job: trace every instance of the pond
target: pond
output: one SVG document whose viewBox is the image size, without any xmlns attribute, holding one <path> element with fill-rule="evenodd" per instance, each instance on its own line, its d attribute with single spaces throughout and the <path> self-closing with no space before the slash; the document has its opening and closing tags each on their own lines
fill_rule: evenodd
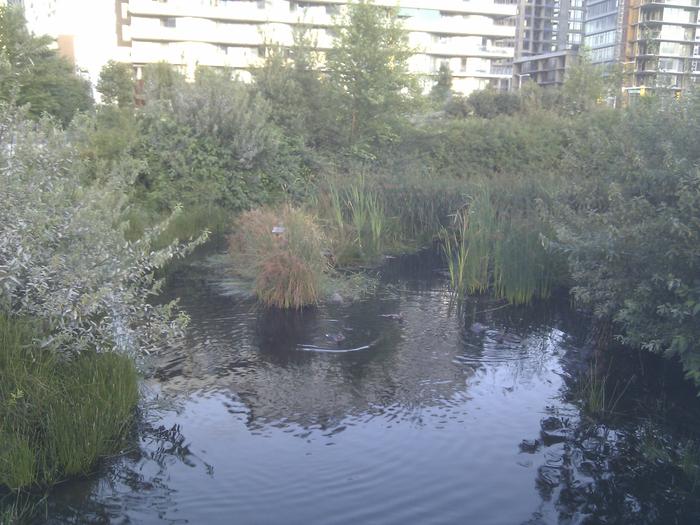
<svg viewBox="0 0 700 525">
<path fill-rule="evenodd" d="M 585 324 L 571 311 L 566 298 L 519 309 L 488 299 L 469 300 L 459 312 L 452 303 L 446 276 L 434 256 L 429 253 L 389 261 L 379 271 L 379 285 L 362 300 L 290 313 L 260 310 L 252 300 L 233 292 L 224 274 L 203 257 L 179 269 L 170 280 L 168 294 L 178 297 L 192 320 L 186 343 L 152 358 L 153 375 L 145 384 L 146 409 L 131 452 L 108 462 L 92 477 L 58 486 L 48 501 L 49 522 L 106 523 L 375 524 L 695 523 L 700 519 L 700 508 L 691 470 L 679 467 L 680 450 L 697 434 L 698 404 L 693 392 L 673 370 L 661 370 L 659 363 L 635 353 L 618 358 L 609 378 L 621 375 L 620 415 L 603 424 L 586 419 L 574 394 L 577 374 L 586 369 Z M 681 426 L 652 416 L 640 399 L 662 400 L 655 413 L 680 413 Z M 624 380 L 654 366 L 653 381 Z"/>
</svg>

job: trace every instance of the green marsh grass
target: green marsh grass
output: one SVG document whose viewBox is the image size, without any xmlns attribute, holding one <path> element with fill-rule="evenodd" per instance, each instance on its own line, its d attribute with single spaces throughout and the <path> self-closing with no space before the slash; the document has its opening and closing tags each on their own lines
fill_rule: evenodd
<svg viewBox="0 0 700 525">
<path fill-rule="evenodd" d="M 325 236 L 313 216 L 289 205 L 280 209 L 262 208 L 245 212 L 239 216 L 233 225 L 233 232 L 229 237 L 229 254 L 232 260 L 235 272 L 254 281 L 254 291 L 259 300 L 266 305 L 282 308 L 299 308 L 317 303 L 321 297 L 329 265 L 328 257 L 324 254 L 326 246 Z"/>
<path fill-rule="evenodd" d="M 620 402 L 632 381 L 633 377 L 630 377 L 626 384 L 622 385 L 618 380 L 611 388 L 610 379 L 611 361 L 606 371 L 601 371 L 598 365 L 597 358 L 590 363 L 588 371 L 582 378 L 579 385 L 579 396 L 587 413 L 593 417 L 602 418 L 611 416 L 615 413 Z"/>
<path fill-rule="evenodd" d="M 138 375 L 130 358 L 116 354 L 87 352 L 71 358 L 56 355 L 52 350 L 39 348 L 33 341 L 37 333 L 37 325 L 0 314 L 0 400 L 0 442 L 4 444 L 0 451 L 0 485 L 12 490 L 35 486 L 50 485 L 64 478 L 87 474 L 102 457 L 119 452 L 132 422 L 138 398 Z"/>
<path fill-rule="evenodd" d="M 358 176 L 342 180 L 336 179 L 329 182 L 322 194 L 328 196 L 319 198 L 312 204 L 324 224 L 338 264 L 343 265 L 376 263 L 382 255 L 403 253 L 416 250 L 429 244 L 438 236 L 442 227 L 447 224 L 450 214 L 462 204 L 462 196 L 456 186 L 430 181 L 403 182 Z"/>
<path fill-rule="evenodd" d="M 543 234 L 548 232 L 549 227 L 539 214 L 535 206 L 517 202 L 519 196 L 516 190 L 512 196 L 490 182 L 473 185 L 466 205 L 454 215 L 451 227 L 443 228 L 441 236 L 453 289 L 459 299 L 468 294 L 490 292 L 497 298 L 505 299 L 514 304 L 527 304 L 535 298 L 547 298 L 551 293 L 560 260 L 548 252 L 541 240 Z"/>
</svg>

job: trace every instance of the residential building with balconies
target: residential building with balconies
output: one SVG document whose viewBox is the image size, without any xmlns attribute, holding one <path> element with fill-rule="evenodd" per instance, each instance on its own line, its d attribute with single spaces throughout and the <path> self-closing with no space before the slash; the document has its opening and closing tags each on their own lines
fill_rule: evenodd
<svg viewBox="0 0 700 525">
<path fill-rule="evenodd" d="M 120 46 L 129 49 L 130 62 L 134 64 L 138 77 L 145 65 L 163 61 L 174 64 L 190 77 L 198 66 L 223 67 L 230 68 L 244 79 L 249 77 L 252 70 L 262 65 L 268 45 L 293 46 L 294 27 L 304 25 L 322 53 L 333 46 L 333 32 L 349 2 L 342 0 L 117 0 L 117 37 Z M 387 7 L 399 6 L 399 14 L 409 35 L 409 43 L 416 51 L 409 61 L 410 70 L 426 79 L 426 87 L 443 62 L 449 64 L 453 77 L 453 90 L 466 93 L 489 86 L 506 89 L 512 75 L 511 68 L 514 50 L 516 7 L 512 0 L 476 0 L 468 2 L 456 0 L 375 0 L 375 5 Z"/>
<path fill-rule="evenodd" d="M 559 85 L 563 82 L 565 69 L 569 67 L 575 58 L 582 41 L 583 19 L 583 0 L 519 0 L 518 6 L 514 68 L 514 87 L 522 86 L 523 79 L 536 82 L 543 87 Z"/>
<path fill-rule="evenodd" d="M 625 60 L 625 73 L 627 88 L 635 92 L 639 89 L 666 89 L 681 91 L 700 80 L 700 0 L 629 0 L 629 6 Z"/>
</svg>

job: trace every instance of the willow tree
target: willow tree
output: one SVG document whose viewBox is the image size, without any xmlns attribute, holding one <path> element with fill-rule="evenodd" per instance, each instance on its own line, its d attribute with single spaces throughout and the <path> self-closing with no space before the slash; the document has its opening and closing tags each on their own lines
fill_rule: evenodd
<svg viewBox="0 0 700 525">
<path fill-rule="evenodd" d="M 339 138 L 343 144 L 360 153 L 371 154 L 379 146 L 395 139 L 407 112 L 410 99 L 417 86 L 416 80 L 409 72 L 408 61 L 413 52 L 408 42 L 407 34 L 398 16 L 398 8 L 379 7 L 366 0 L 351 4 L 339 22 L 333 48 L 328 52 L 326 64 L 332 89 L 336 96 L 335 107 Z"/>
</svg>

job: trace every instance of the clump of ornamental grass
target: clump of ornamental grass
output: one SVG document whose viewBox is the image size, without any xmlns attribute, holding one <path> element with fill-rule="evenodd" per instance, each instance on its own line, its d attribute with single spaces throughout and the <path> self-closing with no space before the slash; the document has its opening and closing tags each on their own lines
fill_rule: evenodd
<svg viewBox="0 0 700 525">
<path fill-rule="evenodd" d="M 239 216 L 233 226 L 233 233 L 229 238 L 229 251 L 236 273 L 254 282 L 254 293 L 263 304 L 282 308 L 299 308 L 317 303 L 320 299 L 329 265 L 329 261 L 325 248 L 325 238 L 322 231 L 312 216 L 291 206 L 286 206 L 278 210 L 263 208 L 248 211 Z"/>
<path fill-rule="evenodd" d="M 13 491 L 36 486 L 47 486 L 66 478 L 87 474 L 101 458 L 116 453 L 122 449 L 133 419 L 138 398 L 138 376 L 132 360 L 126 356 L 108 352 L 85 351 L 69 358 L 49 348 L 41 348 L 33 342 L 44 332 L 36 323 L 0 315 L 0 447 L 0 486 Z"/>
</svg>

